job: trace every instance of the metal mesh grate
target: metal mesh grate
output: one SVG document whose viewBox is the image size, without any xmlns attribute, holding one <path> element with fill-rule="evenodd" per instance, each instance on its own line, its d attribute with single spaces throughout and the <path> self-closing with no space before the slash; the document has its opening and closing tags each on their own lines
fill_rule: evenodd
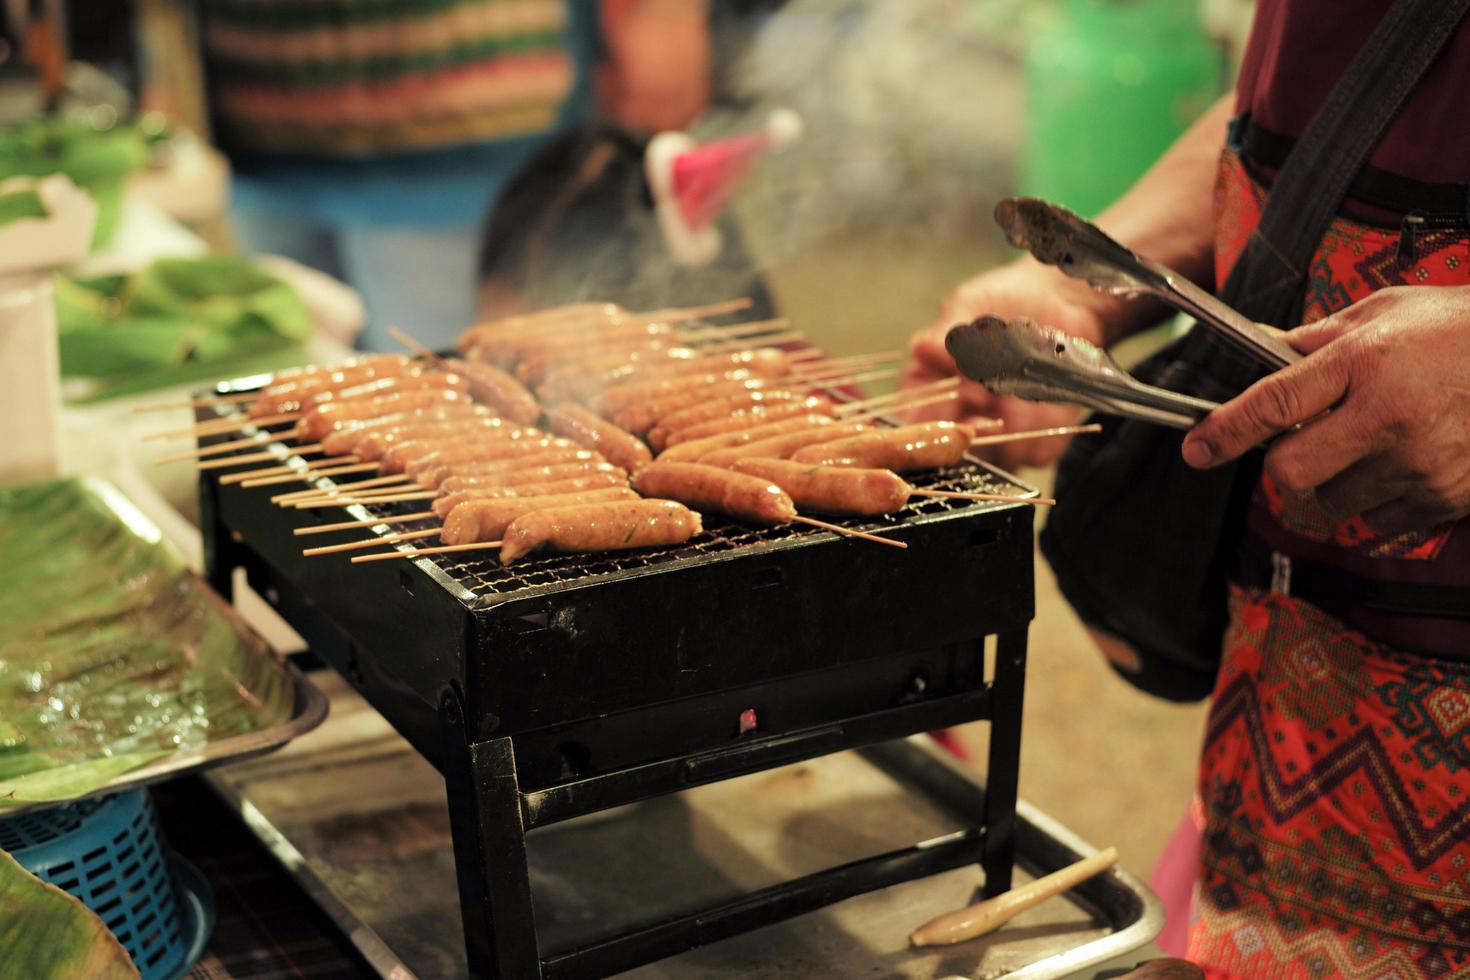
<svg viewBox="0 0 1470 980">
<path fill-rule="evenodd" d="M 827 534 L 824 530 L 798 525 L 757 527 L 706 514 L 704 531 L 684 544 L 672 547 L 596 554 L 549 555 L 502 567 L 495 549 L 426 557 L 478 600 L 492 600 L 513 593 L 571 584 L 586 585 L 598 578 L 654 567 L 671 567 L 719 553 L 764 546 Z M 907 475 L 906 479 L 917 488 L 1013 494 L 1024 491 L 975 462 L 943 470 Z M 979 502 L 942 498 L 915 497 L 899 512 L 876 518 L 835 518 L 828 521 L 858 530 L 879 532 L 928 515 L 964 509 L 1004 506 L 1001 502 Z M 366 508 L 366 514 L 388 516 L 412 511 L 412 503 Z M 438 527 L 437 519 L 392 524 L 388 533 Z M 418 546 L 432 546 L 430 540 L 415 542 Z"/>
<path fill-rule="evenodd" d="M 669 569 L 719 553 L 772 545 L 831 532 L 799 525 L 756 527 L 704 514 L 705 531 L 683 544 L 665 548 L 594 554 L 549 555 L 530 558 L 506 567 L 499 563 L 496 549 L 426 557 L 474 597 L 473 604 L 489 604 L 511 594 L 572 584 L 585 585 L 599 578 L 652 568 Z M 916 488 L 1016 494 L 1029 492 L 975 461 L 947 469 L 904 475 Z M 851 529 L 879 532 L 931 514 L 965 509 L 1004 506 L 1001 502 L 980 502 L 940 498 L 915 497 L 900 511 L 879 518 L 836 518 L 829 521 Z M 363 507 L 367 516 L 391 516 L 424 509 L 422 502 Z M 391 525 L 388 533 L 423 530 L 439 526 L 437 518 Z M 853 390 L 812 386 L 839 401 L 853 400 Z M 337 485 L 329 477 L 313 481 L 321 488 Z M 280 443 L 270 443 L 289 458 L 290 448 Z M 433 538 L 412 543 L 420 547 L 433 546 Z M 898 424 L 887 418 L 873 420 L 881 424 Z M 244 390 L 252 386 L 229 386 L 229 391 Z M 218 415 L 232 414 L 232 409 L 219 409 Z"/>
</svg>

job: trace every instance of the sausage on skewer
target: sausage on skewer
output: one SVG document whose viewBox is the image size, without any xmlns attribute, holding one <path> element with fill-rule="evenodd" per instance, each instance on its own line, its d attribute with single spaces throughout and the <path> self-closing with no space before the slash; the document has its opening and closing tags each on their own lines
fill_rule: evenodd
<svg viewBox="0 0 1470 980">
<path fill-rule="evenodd" d="M 698 463 L 719 467 L 729 467 L 736 459 L 761 457 L 782 459 L 807 446 L 832 441 L 839 438 L 859 435 L 873 430 L 873 426 L 860 422 L 843 422 L 808 427 L 747 442 L 741 445 L 716 449 L 698 457 Z"/>
<path fill-rule="evenodd" d="M 804 413 L 752 425 L 746 424 L 744 418 L 736 417 L 742 424 L 725 431 L 677 442 L 658 455 L 657 460 L 666 461 L 692 462 L 715 450 L 746 444 L 753 441 L 786 433 L 835 423 L 833 417 Z"/>
<path fill-rule="evenodd" d="M 494 460 L 452 464 L 441 464 L 421 470 L 414 479 L 417 484 L 429 489 L 436 489 L 448 479 L 455 477 L 483 477 L 553 466 L 596 465 L 605 462 L 604 457 L 592 451 L 560 447 L 525 456 Z"/>
<path fill-rule="evenodd" d="M 773 482 L 787 492 L 799 507 L 824 513 L 851 516 L 874 516 L 896 512 L 908 502 L 912 489 L 909 484 L 891 470 L 814 465 L 774 459 L 741 459 L 733 464 L 733 470 Z"/>
<path fill-rule="evenodd" d="M 837 413 L 836 408 L 830 400 L 816 396 L 810 396 L 800 401 L 773 403 L 753 406 L 749 409 L 669 432 L 661 437 L 666 448 L 676 446 L 683 442 L 760 426 L 768 423 L 801 416 L 822 415 L 836 419 Z"/>
<path fill-rule="evenodd" d="M 445 519 L 440 537 L 446 545 L 499 540 L 507 527 L 517 518 L 533 511 L 594 502 L 636 500 L 639 496 L 627 487 L 612 487 L 568 494 L 536 497 L 503 497 L 468 499 L 453 508 Z"/>
<path fill-rule="evenodd" d="M 673 500 L 626 500 L 534 511 L 515 519 L 504 531 L 500 557 L 502 564 L 509 564 L 542 547 L 558 552 L 612 551 L 681 544 L 703 529 L 699 515 Z"/>
<path fill-rule="evenodd" d="M 446 368 L 461 375 L 466 379 L 471 396 L 476 400 L 493 408 L 502 416 L 521 425 L 534 425 L 541 417 L 541 406 L 530 392 L 510 374 L 491 364 L 457 359 L 443 361 Z"/>
<path fill-rule="evenodd" d="M 603 454 L 612 462 L 631 471 L 652 462 L 652 454 L 644 443 L 629 432 L 605 420 L 583 407 L 572 404 L 565 404 L 549 410 L 547 414 L 548 428 L 554 433 Z"/>
<path fill-rule="evenodd" d="M 938 421 L 881 429 L 865 434 L 808 446 L 793 453 L 791 459 L 796 462 L 840 466 L 875 468 L 904 472 L 956 465 L 964 457 L 975 434 L 971 427 L 948 421 Z"/>
<path fill-rule="evenodd" d="M 633 478 L 633 487 L 646 496 L 675 499 L 699 510 L 719 513 L 756 524 L 773 525 L 790 522 L 797 516 L 792 498 L 778 486 L 760 477 L 693 463 L 655 462 L 638 471 Z"/>
</svg>

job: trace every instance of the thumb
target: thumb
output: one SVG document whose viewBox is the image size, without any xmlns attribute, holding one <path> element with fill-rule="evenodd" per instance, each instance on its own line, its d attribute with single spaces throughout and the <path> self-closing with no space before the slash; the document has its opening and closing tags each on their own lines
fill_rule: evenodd
<svg viewBox="0 0 1470 980">
<path fill-rule="evenodd" d="M 1335 314 L 1311 323 L 1302 325 L 1285 334 L 1285 338 L 1295 349 L 1304 354 L 1311 354 L 1354 328 L 1358 324 L 1352 319 Z"/>
</svg>

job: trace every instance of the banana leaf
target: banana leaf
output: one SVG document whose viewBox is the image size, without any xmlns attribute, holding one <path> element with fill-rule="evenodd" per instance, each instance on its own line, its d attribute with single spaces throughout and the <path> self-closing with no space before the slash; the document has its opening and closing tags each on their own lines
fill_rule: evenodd
<svg viewBox="0 0 1470 980">
<path fill-rule="evenodd" d="M 162 259 L 132 275 L 78 279 L 59 277 L 55 286 L 62 376 L 89 380 L 88 401 L 225 374 L 244 374 L 299 361 L 312 328 L 310 314 L 293 287 L 248 260 L 226 256 L 208 256 L 199 259 Z"/>
<path fill-rule="evenodd" d="M 98 980 L 136 980 L 140 975 L 126 951 L 98 917 L 72 895 L 33 876 L 4 851 L 0 849 L 0 977 L 23 977 L 29 980 L 70 980 L 83 977 Z"/>
<path fill-rule="evenodd" d="M 52 116 L 0 129 L 0 179 L 16 176 L 42 176 L 62 172 L 97 201 L 99 212 L 92 243 L 94 250 L 103 247 L 114 234 L 120 214 L 123 182 L 128 175 L 146 165 L 149 158 L 149 140 L 136 125 L 127 122 L 101 131 L 84 121 Z"/>
<path fill-rule="evenodd" d="M 107 785 L 113 778 L 176 752 L 199 751 L 213 741 L 278 725 L 289 719 L 294 706 L 291 683 L 216 606 L 150 526 L 105 484 L 72 479 L 0 488 L 0 772 L 0 808 L 80 797 Z"/>
</svg>

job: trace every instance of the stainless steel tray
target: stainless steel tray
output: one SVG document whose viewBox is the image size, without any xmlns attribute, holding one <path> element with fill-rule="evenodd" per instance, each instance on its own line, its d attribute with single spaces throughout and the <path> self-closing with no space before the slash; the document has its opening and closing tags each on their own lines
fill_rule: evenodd
<svg viewBox="0 0 1470 980">
<path fill-rule="evenodd" d="M 529 838 L 533 892 L 542 940 L 552 949 L 624 923 L 613 918 L 645 921 L 725 895 L 966 826 L 984 791 L 971 774 L 920 737 L 858 752 L 845 752 L 536 830 Z M 465 965 L 442 778 L 334 674 L 318 677 L 334 705 L 328 723 L 282 752 L 211 774 L 210 782 L 381 974 L 397 978 L 463 976 Z M 858 898 L 631 971 L 629 979 L 850 977 L 1065 977 L 1144 947 L 1163 926 L 1162 906 L 1141 880 L 1120 868 L 1025 914 L 994 935 L 957 946 L 915 951 L 906 948 L 907 930 L 934 915 L 967 903 L 981 880 L 979 868 L 964 868 Z M 1060 824 L 1023 802 L 1017 831 L 1019 879 L 1054 870 L 1093 850 Z"/>
<path fill-rule="evenodd" d="M 291 686 L 291 712 L 285 720 L 267 727 L 211 740 L 198 747 L 178 750 L 111 778 L 107 782 L 63 800 L 16 803 L 0 807 L 0 819 L 31 810 L 104 795 L 271 752 L 321 724 L 328 712 L 329 699 L 294 666 L 272 650 L 235 610 L 193 572 L 182 568 L 178 577 L 184 589 L 198 597 L 209 610 L 225 622 L 238 638 L 241 660 L 282 678 Z M 133 532 L 146 539 L 161 543 L 163 534 L 119 492 L 106 482 L 89 478 L 79 481 L 86 491 L 100 497 Z"/>
</svg>

